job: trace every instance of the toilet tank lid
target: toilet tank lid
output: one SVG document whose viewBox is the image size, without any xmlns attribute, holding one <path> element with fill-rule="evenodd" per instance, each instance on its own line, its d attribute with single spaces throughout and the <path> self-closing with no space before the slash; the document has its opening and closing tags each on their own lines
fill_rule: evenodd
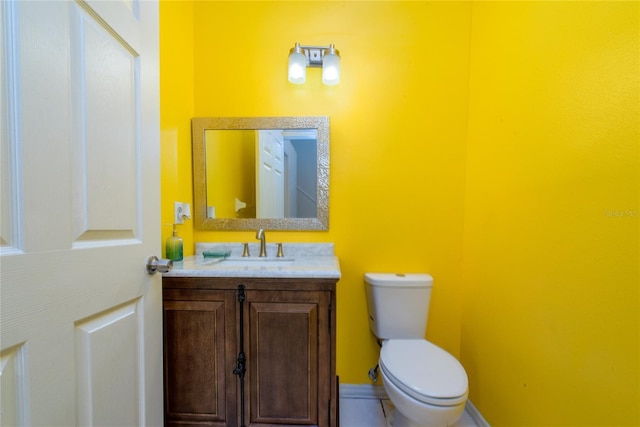
<svg viewBox="0 0 640 427">
<path fill-rule="evenodd" d="M 365 273 L 365 281 L 373 286 L 411 287 L 430 287 L 433 283 L 433 278 L 428 274 L 419 274 L 389 273 Z"/>
</svg>

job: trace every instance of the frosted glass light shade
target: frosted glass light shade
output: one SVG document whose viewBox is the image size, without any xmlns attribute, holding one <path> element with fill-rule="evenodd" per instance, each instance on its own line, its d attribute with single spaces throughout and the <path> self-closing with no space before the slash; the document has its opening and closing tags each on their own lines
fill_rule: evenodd
<svg viewBox="0 0 640 427">
<path fill-rule="evenodd" d="M 288 63 L 288 80 L 292 83 L 297 84 L 301 84 L 305 83 L 306 79 L 306 58 L 305 54 L 301 52 L 292 51 L 289 56 Z"/>
<path fill-rule="evenodd" d="M 322 61 L 323 64 L 322 79 L 323 84 L 328 85 L 335 85 L 339 83 L 340 79 L 340 57 L 338 51 L 335 50 L 332 44 L 330 48 L 324 55 Z"/>
</svg>

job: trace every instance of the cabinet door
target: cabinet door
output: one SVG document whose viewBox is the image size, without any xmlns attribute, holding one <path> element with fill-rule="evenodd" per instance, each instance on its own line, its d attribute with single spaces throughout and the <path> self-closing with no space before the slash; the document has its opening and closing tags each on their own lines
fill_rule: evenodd
<svg viewBox="0 0 640 427">
<path fill-rule="evenodd" d="M 296 291 L 247 291 L 248 311 L 248 330 L 245 336 L 247 348 L 249 397 L 247 418 L 252 426 L 285 424 L 290 425 L 311 425 L 328 426 L 330 402 L 330 319 L 329 310 L 330 292 Z"/>
<path fill-rule="evenodd" d="M 235 292 L 223 291 L 180 292 L 180 299 L 190 298 L 194 300 L 167 300 L 166 294 L 164 304 L 165 406 L 165 425 L 196 426 L 237 426 L 237 412 L 236 379 L 232 372 L 232 367 L 235 362 L 236 353 L 235 306 Z"/>
</svg>

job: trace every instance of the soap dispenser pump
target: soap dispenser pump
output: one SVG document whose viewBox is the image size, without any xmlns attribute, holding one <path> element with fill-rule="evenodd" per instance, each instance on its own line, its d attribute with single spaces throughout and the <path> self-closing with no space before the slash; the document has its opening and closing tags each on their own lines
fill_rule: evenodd
<svg viewBox="0 0 640 427">
<path fill-rule="evenodd" d="M 173 231 L 172 236 L 168 237 L 166 243 L 166 257 L 173 261 L 179 261 L 183 260 L 183 239 L 177 235 L 177 224 L 173 224 Z"/>
</svg>

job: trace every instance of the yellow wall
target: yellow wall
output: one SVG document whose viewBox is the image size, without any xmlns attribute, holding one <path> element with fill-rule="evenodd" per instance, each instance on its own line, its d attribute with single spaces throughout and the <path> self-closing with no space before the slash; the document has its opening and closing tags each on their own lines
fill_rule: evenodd
<svg viewBox="0 0 640 427">
<path fill-rule="evenodd" d="M 330 230 L 326 232 L 267 232 L 268 241 L 334 242 L 343 273 L 338 292 L 338 372 L 343 383 L 368 383 L 367 370 L 375 364 L 379 350 L 368 330 L 362 275 L 368 271 L 430 272 L 435 279 L 427 337 L 461 359 L 470 377 L 471 398 L 492 425 L 639 425 L 639 403 L 638 241 L 639 129 L 638 2 L 630 2 L 376 2 L 161 2 L 161 31 L 163 223 L 170 223 L 172 200 L 192 201 L 190 118 L 196 116 L 329 115 L 331 120 Z M 299 86 L 286 82 L 287 53 L 296 41 L 306 44 L 336 44 L 342 55 L 342 81 L 337 87 L 322 86 L 319 69 L 308 69 L 307 84 Z M 180 231 L 185 239 L 185 255 L 192 254 L 194 241 L 252 241 L 256 232 L 199 232 L 188 221 Z"/>
<path fill-rule="evenodd" d="M 256 146 L 257 132 L 253 130 L 222 130 L 218 131 L 208 130 L 205 137 L 205 161 L 207 166 L 206 179 L 206 195 L 207 205 L 214 207 L 216 217 L 225 218 L 255 218 L 256 194 L 255 178 Z M 246 203 L 246 207 L 236 211 L 236 200 Z"/>
<path fill-rule="evenodd" d="M 377 363 L 378 347 L 368 329 L 363 274 L 369 271 L 430 272 L 435 278 L 428 337 L 457 356 L 459 350 L 460 264 L 462 245 L 462 218 L 466 132 L 470 3 L 258 2 L 195 2 L 190 7 L 181 3 L 161 2 L 162 33 L 170 29 L 180 38 L 193 27 L 194 65 L 182 63 L 173 46 L 161 46 L 164 55 L 177 57 L 171 67 L 183 66 L 194 73 L 193 116 L 263 116 L 330 115 L 330 230 L 326 232 L 267 232 L 267 241 L 333 242 L 343 270 L 338 293 L 338 372 L 343 383 L 368 383 L 367 371 Z M 296 40 L 304 44 L 335 44 L 342 54 L 342 82 L 333 88 L 321 84 L 320 69 L 308 69 L 306 85 L 291 85 L 287 79 L 287 57 Z M 255 232 L 195 232 L 191 240 L 185 232 L 185 256 L 193 253 L 193 241 L 254 241 Z M 179 168 L 180 191 L 190 190 L 191 172 L 186 161 Z M 178 24 L 166 4 L 173 8 L 193 8 L 193 26 L 177 12 Z M 163 88 L 183 82 L 168 78 L 162 82 Z M 191 156 L 190 148 L 180 145 L 180 156 Z M 172 202 L 168 195 L 163 195 L 163 213 Z"/>
<path fill-rule="evenodd" d="M 190 121 L 193 116 L 194 90 L 194 61 L 193 2 L 186 1 L 160 1 L 160 67 L 161 127 L 161 213 L 163 243 L 171 234 L 174 220 L 173 201 L 192 203 L 193 199 L 191 147 L 191 125 Z M 178 226 L 178 234 L 183 236 L 185 244 L 184 251 L 185 256 L 193 254 L 193 230 L 190 220 L 183 225 Z"/>
<path fill-rule="evenodd" d="M 640 425 L 639 318 L 639 113 L 639 2 L 476 2 L 473 9 L 469 133 L 464 245 L 464 302 L 462 310 L 461 358 L 470 378 L 471 398 L 492 426 L 603 426 Z"/>
</svg>

